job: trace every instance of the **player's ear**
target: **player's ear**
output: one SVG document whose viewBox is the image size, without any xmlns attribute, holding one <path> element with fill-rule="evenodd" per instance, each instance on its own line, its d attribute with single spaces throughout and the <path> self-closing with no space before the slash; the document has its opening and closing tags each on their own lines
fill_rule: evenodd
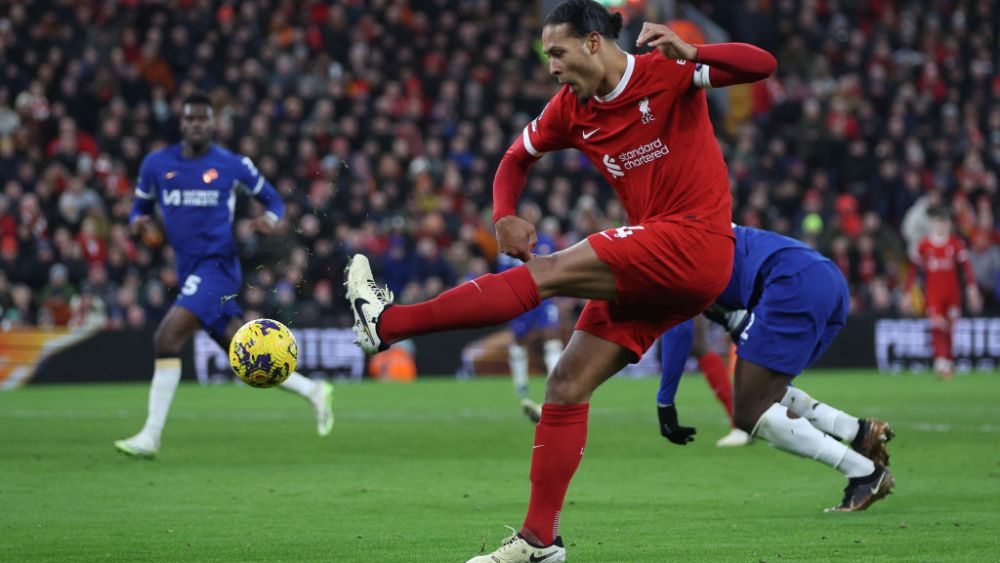
<svg viewBox="0 0 1000 563">
<path fill-rule="evenodd" d="M 584 46 L 588 54 L 592 55 L 597 53 L 601 45 L 602 39 L 603 39 L 600 33 L 596 31 L 592 31 L 587 36 L 584 43 Z"/>
</svg>

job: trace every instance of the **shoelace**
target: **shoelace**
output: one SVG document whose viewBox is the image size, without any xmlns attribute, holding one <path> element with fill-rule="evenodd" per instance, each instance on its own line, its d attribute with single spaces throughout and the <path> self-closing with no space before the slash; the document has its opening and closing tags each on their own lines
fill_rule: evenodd
<svg viewBox="0 0 1000 563">
<path fill-rule="evenodd" d="M 381 288 L 376 284 L 374 280 L 370 279 L 365 281 L 369 289 L 385 304 L 391 303 L 394 299 L 393 293 L 389 290 L 388 286 Z"/>
<path fill-rule="evenodd" d="M 496 553 L 501 553 L 508 550 L 512 548 L 519 538 L 518 531 L 508 525 L 504 525 L 512 532 L 512 535 L 502 541 L 501 546 Z"/>
</svg>

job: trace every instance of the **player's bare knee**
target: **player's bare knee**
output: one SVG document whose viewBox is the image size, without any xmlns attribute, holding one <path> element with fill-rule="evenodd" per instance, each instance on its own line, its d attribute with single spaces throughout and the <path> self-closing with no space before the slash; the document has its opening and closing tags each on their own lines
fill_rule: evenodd
<svg viewBox="0 0 1000 563">
<path fill-rule="evenodd" d="M 535 256 L 526 264 L 530 273 L 538 286 L 540 293 L 543 293 L 558 282 L 555 275 L 558 271 L 557 263 L 558 259 L 555 255 L 546 255 L 544 256 Z"/>
<path fill-rule="evenodd" d="M 157 357 L 172 356 L 179 355 L 184 343 L 182 338 L 173 330 L 161 326 L 156 331 L 154 335 L 154 350 Z"/>
<path fill-rule="evenodd" d="M 579 378 L 570 376 L 567 372 L 557 368 L 549 377 L 546 383 L 545 402 L 549 404 L 575 404 L 583 402 L 588 395 L 588 391 L 584 387 Z"/>
</svg>

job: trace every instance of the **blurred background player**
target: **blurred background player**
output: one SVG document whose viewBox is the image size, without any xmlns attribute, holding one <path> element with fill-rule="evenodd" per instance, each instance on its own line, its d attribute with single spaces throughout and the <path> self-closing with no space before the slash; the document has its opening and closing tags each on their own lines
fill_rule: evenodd
<svg viewBox="0 0 1000 563">
<path fill-rule="evenodd" d="M 738 334 L 733 419 L 738 428 L 783 450 L 827 464 L 842 472 L 849 479 L 841 503 L 827 511 L 844 512 L 861 511 L 890 493 L 895 483 L 889 470 L 886 444 L 893 436 L 888 424 L 878 419 L 862 420 L 811 398 L 808 394 L 790 385 L 793 379 L 818 358 L 844 326 L 850 302 L 846 281 L 833 262 L 799 241 L 763 230 L 738 226 L 734 228 L 736 243 L 733 271 L 729 284 L 715 304 L 732 313 L 725 318 L 727 333 Z M 678 376 L 672 381 L 664 381 L 658 400 L 673 406 Z M 676 407 L 670 407 L 672 417 L 676 421 Z M 850 442 L 850 448 L 837 440 Z"/>
<path fill-rule="evenodd" d="M 923 271 L 926 299 L 926 313 L 932 324 L 933 369 L 936 375 L 944 379 L 949 379 L 953 376 L 952 347 L 952 328 L 961 315 L 962 307 L 961 283 L 958 270 L 960 265 L 964 277 L 966 302 L 970 312 L 978 313 L 983 305 L 977 284 L 975 272 L 969 259 L 969 254 L 963 241 L 952 233 L 951 219 L 947 210 L 941 206 L 929 209 L 930 232 L 918 245 L 912 261 Z"/>
<path fill-rule="evenodd" d="M 541 416 L 541 406 L 530 399 L 528 384 L 529 380 L 529 358 L 528 347 L 537 340 L 542 340 L 546 376 L 554 370 L 563 349 L 563 344 L 559 334 L 559 310 L 553 299 L 545 299 L 537 307 L 528 311 L 510 321 L 509 326 L 514 340 L 508 347 L 508 359 L 513 383 L 517 394 L 521 399 L 521 406 L 524 413 L 530 420 L 537 423 Z M 556 250 L 556 242 L 544 233 L 539 233 L 537 242 L 533 250 L 533 254 L 539 256 L 549 255 Z M 529 203 L 520 206 L 521 217 L 536 225 L 542 218 L 540 210 L 537 205 Z M 523 265 L 523 261 L 501 253 L 498 258 L 498 268 L 500 272 Z"/>
<path fill-rule="evenodd" d="M 709 386 L 725 410 L 731 427 L 730 432 L 715 443 L 720 447 L 736 447 L 750 444 L 751 438 L 748 433 L 734 426 L 732 421 L 733 411 L 732 386 L 724 363 L 719 354 L 710 349 L 708 339 L 708 320 L 703 316 L 698 316 L 667 331 L 660 339 L 661 353 L 661 384 L 657 397 L 658 416 L 661 434 L 673 443 L 683 445 L 692 440 L 696 429 L 677 424 L 676 411 L 672 407 L 677 384 L 683 372 L 689 356 L 695 356 Z"/>
<path fill-rule="evenodd" d="M 245 191 L 266 206 L 266 212 L 254 220 L 254 227 L 263 234 L 273 234 L 284 212 L 284 202 L 248 157 L 241 157 L 213 143 L 215 124 L 211 99 L 205 93 L 195 92 L 184 98 L 180 126 L 183 141 L 147 155 L 141 166 L 130 222 L 133 231 L 139 234 L 150 228 L 155 204 L 159 203 L 166 234 L 175 252 L 178 278 L 182 285 L 179 296 L 160 323 L 154 335 L 155 362 L 146 422 L 138 435 L 114 442 L 117 450 L 133 456 L 153 457 L 160 447 L 162 431 L 181 375 L 181 349 L 198 329 L 203 329 L 228 353 L 230 341 L 243 322 L 241 309 L 235 300 L 241 289 L 242 273 L 232 229 L 237 189 Z M 294 371 L 280 386 L 305 398 L 315 410 L 319 435 L 326 436 L 333 426 L 332 385 L 313 381 Z"/>
</svg>

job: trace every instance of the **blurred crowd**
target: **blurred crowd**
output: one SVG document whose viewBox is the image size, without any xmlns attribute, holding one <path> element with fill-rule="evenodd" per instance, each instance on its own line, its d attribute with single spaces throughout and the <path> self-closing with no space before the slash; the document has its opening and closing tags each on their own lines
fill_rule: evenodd
<svg viewBox="0 0 1000 563">
<path fill-rule="evenodd" d="M 182 0 L 105 2 L 30 0 L 0 4 L 0 320 L 4 328 L 23 325 L 155 327 L 178 289 L 171 248 L 155 232 L 136 240 L 126 226 L 139 164 L 148 152 L 178 141 L 179 99 L 196 88 L 210 92 L 216 107 L 219 143 L 250 157 L 288 202 L 282 235 L 257 236 L 247 219 L 262 211 L 254 201 L 240 200 L 235 228 L 245 271 L 241 303 L 251 316 L 267 316 L 297 325 L 349 326 L 350 313 L 339 297 L 346 255 L 363 250 L 403 303 L 431 297 L 458 281 L 495 269 L 497 251 L 490 219 L 492 173 L 509 143 L 556 90 L 538 53 L 538 6 L 495 0 L 347 0 L 339 2 Z M 735 221 L 787 233 L 807 241 L 834 259 L 851 282 L 855 313 L 911 313 L 915 300 L 905 284 L 908 252 L 927 232 L 927 208 L 944 203 L 954 212 L 956 230 L 967 240 L 986 300 L 995 306 L 1000 285 L 1000 237 L 997 224 L 1000 118 L 997 35 L 1000 18 L 989 1 L 914 2 L 716 1 L 694 3 L 735 39 L 763 46 L 780 60 L 777 76 L 733 94 L 725 109 L 713 106 L 713 119 L 732 174 Z M 606 183 L 581 154 L 566 150 L 536 163 L 521 200 L 523 214 L 538 218 L 538 227 L 564 248 L 595 231 L 629 222 Z M 643 14 L 629 13 L 633 27 Z"/>
</svg>

